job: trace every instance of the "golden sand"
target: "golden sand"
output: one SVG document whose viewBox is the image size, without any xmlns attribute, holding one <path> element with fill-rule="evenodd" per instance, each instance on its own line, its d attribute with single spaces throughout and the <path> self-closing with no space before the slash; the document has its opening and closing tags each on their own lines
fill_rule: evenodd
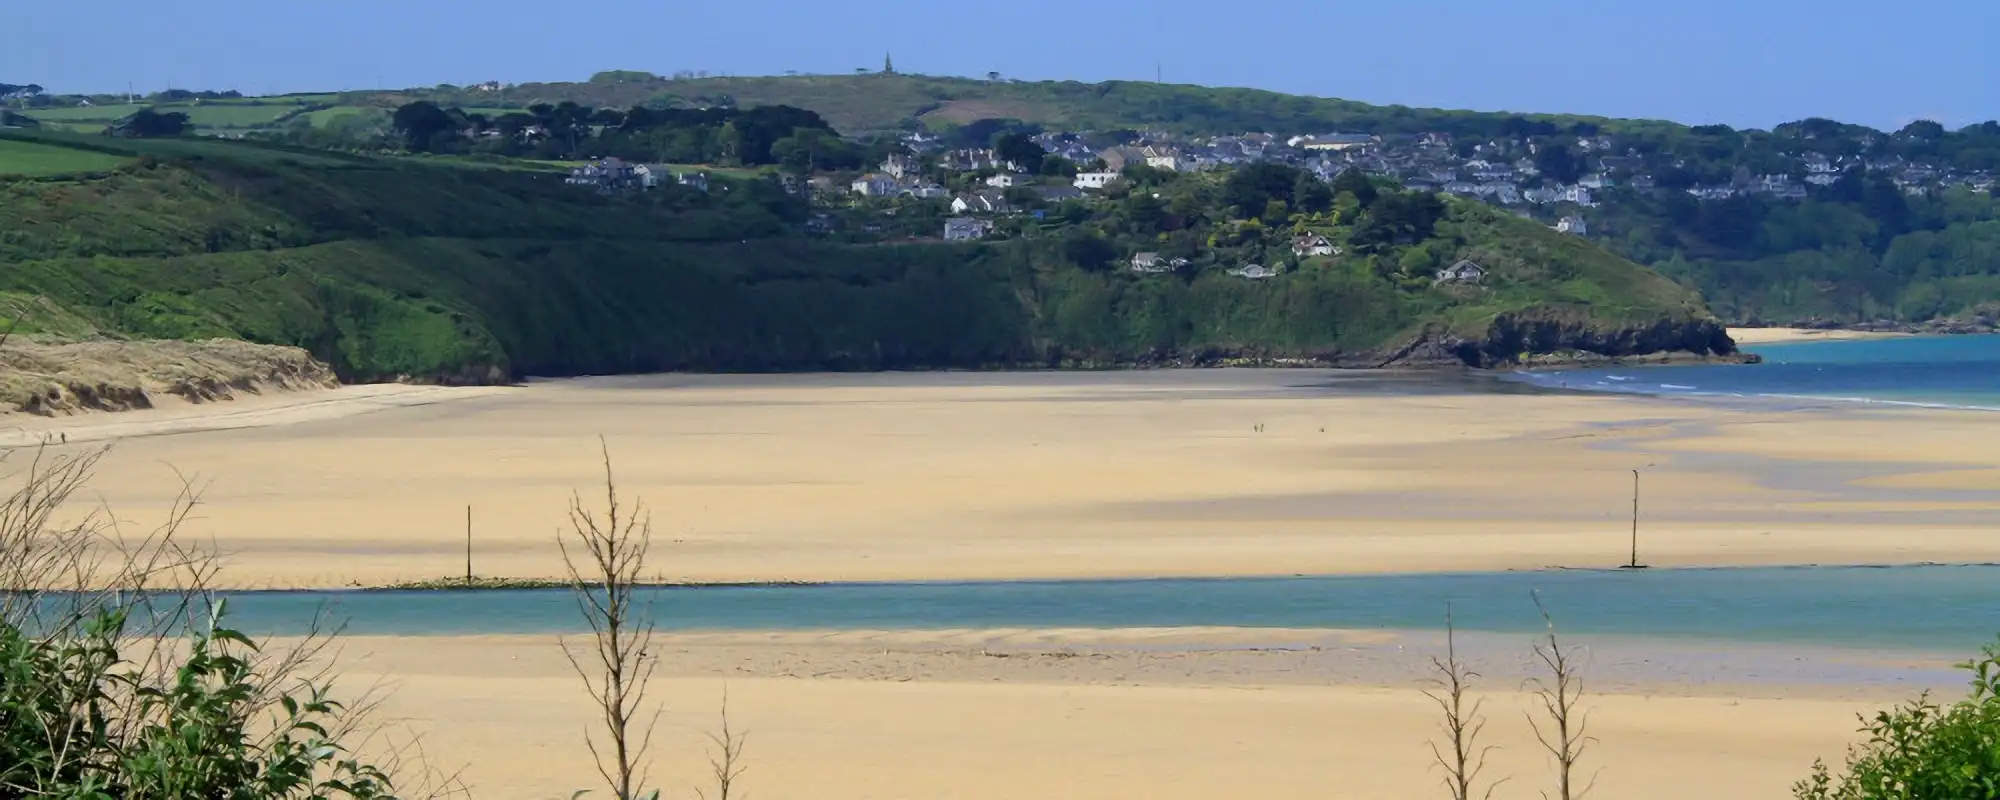
<svg viewBox="0 0 2000 800">
<path fill-rule="evenodd" d="M 2000 462 L 2000 430 L 1981 412 L 1750 411 L 1637 398 L 1514 394 L 1344 394 L 1315 386 L 1344 376 L 1303 370 L 1093 374 L 686 377 L 553 382 L 498 389 L 367 387 L 165 411 L 25 421 L 1 435 L 17 445 L 60 434 L 76 449 L 118 438 L 92 489 L 134 525 L 156 517 L 188 474 L 205 487 L 195 532 L 232 554 L 231 584 L 256 587 L 375 585 L 463 574 L 467 507 L 473 508 L 474 570 L 483 576 L 548 577 L 561 572 L 554 540 L 572 491 L 598 492 L 600 434 L 609 444 L 623 493 L 652 510 L 659 577 L 683 580 L 869 580 L 1323 573 L 1601 566 L 1622 562 L 1629 547 L 1633 468 L 1643 471 L 1641 556 L 1657 565 L 1696 565 L 1993 560 L 1989 524 L 2000 504 L 1983 493 L 1940 500 L 1927 490 L 1962 487 Z"/>
<path fill-rule="evenodd" d="M 1861 331 L 1833 329 L 1811 329 L 1774 327 L 1770 328 L 1728 328 L 1728 335 L 1740 345 L 1747 345 L 1817 341 L 1838 341 L 1896 337 L 1909 335 L 1895 332 Z"/>
<path fill-rule="evenodd" d="M 1196 798 L 1325 796 L 1393 799 L 1441 795 L 1428 747 L 1438 720 L 1413 673 L 1402 686 L 1259 684 L 1259 676 L 1232 676 L 1227 665 L 1185 680 L 1164 673 L 1139 678 L 1122 672 L 1128 661 L 1081 656 L 970 659 L 912 676 L 889 668 L 912 642 L 907 634 L 885 643 L 880 658 L 839 645 L 796 640 L 779 647 L 731 647 L 712 638 L 668 651 L 653 689 L 664 701 L 651 784 L 681 796 L 706 782 L 707 734 L 717 729 L 725 690 L 733 728 L 748 733 L 743 789 L 753 797 L 886 798 Z M 594 784 L 584 733 L 592 723 L 584 692 L 552 639 L 363 639 L 347 643 L 352 682 L 385 676 L 396 689 L 385 715 L 421 733 L 434 766 L 460 770 L 479 798 L 561 798 Z M 1852 737 L 1856 712 L 1877 706 L 1866 699 L 1590 694 L 1584 700 L 1593 742 L 1581 766 L 1602 797 L 1669 800 L 1694 796 L 1725 800 L 1782 797 L 1817 757 L 1837 760 Z M 1535 798 L 1552 774 L 1526 720 L 1533 701 L 1515 680 L 1499 678 L 1484 683 L 1492 778 L 1507 778 L 1495 798 Z M 1179 662 L 1197 669 L 1205 656 L 1192 653 Z M 978 660 L 1007 666 L 978 669 Z"/>
<path fill-rule="evenodd" d="M 187 473 L 206 489 L 189 533 L 232 553 L 225 581 L 252 588 L 375 585 L 462 573 L 466 506 L 472 506 L 476 569 L 482 576 L 549 577 L 561 570 L 554 541 L 572 491 L 597 492 L 600 434 L 609 443 L 623 493 L 651 508 L 659 578 L 706 580 L 838 580 L 1341 573 L 1616 565 L 1628 556 L 1633 470 L 1642 470 L 1642 558 L 1656 565 L 1992 561 L 2000 502 L 1980 484 L 2000 468 L 2000 429 L 1980 412 L 1815 410 L 1780 413 L 1624 397 L 1335 391 L 1323 385 L 1350 376 L 1306 371 L 674 377 L 549 382 L 499 389 L 364 387 L 130 414 L 5 421 L 0 444 L 16 446 L 67 436 L 71 450 L 117 440 L 91 488 L 132 525 L 156 521 Z M 1424 743 L 1435 721 L 1412 672 L 1392 681 L 1334 676 L 1317 685 L 1223 657 L 1129 671 L 1119 659 L 1064 658 L 999 669 L 985 662 L 855 660 L 856 647 L 880 648 L 889 660 L 909 639 L 770 633 L 782 648 L 745 651 L 741 641 L 682 640 L 663 666 L 660 784 L 682 797 L 701 773 L 700 745 L 726 685 L 737 724 L 750 730 L 751 797 L 1415 797 L 1437 792 Z M 581 691 L 549 639 L 423 639 L 349 641 L 349 686 L 383 676 L 400 688 L 385 711 L 428 734 L 432 757 L 464 771 L 482 798 L 559 798 L 592 784 L 581 736 L 591 720 Z M 1590 699 L 1600 798 L 1779 797 L 1816 757 L 1838 759 L 1861 712 L 1886 697 L 1693 685 L 1666 689 L 1628 681 Z M 1526 724 L 1518 679 L 1495 680 L 1489 702 L 1500 798 L 1536 798 L 1548 772 Z M 931 634 L 949 646 L 989 640 L 1063 642 L 1060 631 Z M 1123 634 L 1152 644 L 1233 640 L 1225 631 Z"/>
</svg>

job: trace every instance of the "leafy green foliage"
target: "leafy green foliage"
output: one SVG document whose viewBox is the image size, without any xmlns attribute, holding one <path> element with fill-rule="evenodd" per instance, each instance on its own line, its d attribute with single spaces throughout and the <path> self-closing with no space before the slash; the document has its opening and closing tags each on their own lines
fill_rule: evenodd
<svg viewBox="0 0 2000 800">
<path fill-rule="evenodd" d="M 227 798 L 234 800 L 393 798 L 391 780 L 382 770 L 355 758 L 342 744 L 334 727 L 343 710 L 322 685 L 306 681 L 291 689 L 271 686 L 252 658 L 257 646 L 249 637 L 223 625 L 224 610 L 219 604 L 207 621 L 188 636 L 188 653 L 162 680 L 134 667 L 120 649 L 130 645 L 129 606 L 105 611 L 74 626 L 37 636 L 12 623 L 0 623 L 0 797 L 59 797 L 94 800 L 120 798 Z"/>
<path fill-rule="evenodd" d="M 1972 673 L 1971 691 L 1965 699 L 1946 707 L 1935 704 L 1927 695 L 1864 719 L 1866 741 L 1851 751 L 1844 773 L 1835 778 L 1823 763 L 1816 763 L 1810 776 L 1794 786 L 1794 795 L 1801 800 L 1992 800 L 2000 797 L 2000 644 L 1986 646 L 1983 658 L 1959 666 Z"/>
<path fill-rule="evenodd" d="M 1785 204 L 1749 197 L 1696 203 L 1690 199 L 1621 198 L 1607 207 L 1603 229 L 1620 232 L 1607 246 L 1701 290 L 1725 318 L 1784 322 L 1810 318 L 1857 321 L 1883 319 L 1916 321 L 1982 312 L 2000 299 L 2000 202 L 1987 195 L 1957 189 L 1934 196 L 1911 197 L 1884 179 L 1849 177 L 1818 197 Z"/>
</svg>

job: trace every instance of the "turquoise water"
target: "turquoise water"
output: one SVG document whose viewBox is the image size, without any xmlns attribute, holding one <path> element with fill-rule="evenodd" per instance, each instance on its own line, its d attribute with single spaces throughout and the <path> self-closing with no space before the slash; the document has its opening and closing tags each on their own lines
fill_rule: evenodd
<svg viewBox="0 0 2000 800">
<path fill-rule="evenodd" d="M 1745 347 L 1765 358 L 1762 364 L 1632 367 L 1523 373 L 1509 378 L 1545 387 L 1782 403 L 1798 402 L 1952 407 L 2000 410 L 2000 336 L 1973 335 L 1778 344 Z"/>
<path fill-rule="evenodd" d="M 1530 594 L 1537 591 L 1567 632 L 1972 652 L 2000 632 L 2000 566 L 1914 566 L 1894 567 L 1698 569 L 1224 579 L 1188 579 L 668 588 L 647 591 L 663 629 L 694 630 L 1221 626 L 1369 629 L 1439 628 L 1448 601 L 1462 630 L 1532 632 L 1540 626 Z M 229 605 L 239 627 L 259 633 L 297 632 L 322 606 L 357 635 L 545 634 L 580 631 L 575 602 L 562 590 L 496 590 L 464 592 L 266 592 L 233 594 Z"/>
</svg>

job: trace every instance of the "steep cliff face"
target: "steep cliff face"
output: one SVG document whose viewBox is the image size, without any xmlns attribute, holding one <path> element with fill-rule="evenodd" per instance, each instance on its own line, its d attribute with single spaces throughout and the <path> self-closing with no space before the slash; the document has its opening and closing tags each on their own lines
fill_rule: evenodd
<svg viewBox="0 0 2000 800">
<path fill-rule="evenodd" d="M 1531 310 L 1521 314 L 1501 314 L 1479 335 L 1453 335 L 1431 330 L 1402 350 L 1390 354 L 1384 365 L 1464 365 L 1480 369 L 1574 360 L 1612 359 L 1672 355 L 1698 358 L 1747 360 L 1718 320 L 1698 317 L 1662 318 L 1640 323 L 1614 324 L 1571 313 Z"/>
</svg>

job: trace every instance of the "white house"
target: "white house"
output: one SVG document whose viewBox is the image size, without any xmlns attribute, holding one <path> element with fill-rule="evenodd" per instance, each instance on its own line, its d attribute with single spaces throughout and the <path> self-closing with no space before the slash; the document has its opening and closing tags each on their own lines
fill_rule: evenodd
<svg viewBox="0 0 2000 800">
<path fill-rule="evenodd" d="M 896 180 L 886 175 L 878 174 L 869 174 L 859 178 L 852 183 L 851 190 L 856 194 L 867 196 L 892 196 L 899 192 L 900 186 Z"/>
<path fill-rule="evenodd" d="M 999 188 L 1009 188 L 1028 185 L 1034 181 L 1033 176 L 1018 173 L 1002 172 L 989 177 L 985 182 L 987 186 Z"/>
<path fill-rule="evenodd" d="M 1562 217 L 1554 228 L 1559 232 L 1582 236 L 1587 235 L 1587 224 L 1583 217 L 1572 215 Z"/>
<path fill-rule="evenodd" d="M 1079 172 L 1072 183 L 1079 189 L 1086 189 L 1101 190 L 1111 182 L 1120 178 L 1120 173 L 1109 171 L 1102 172 Z"/>
<path fill-rule="evenodd" d="M 962 214 L 973 213 L 1005 213 L 1011 210 L 1001 192 L 991 189 L 972 194 L 962 195 L 954 199 L 951 207 L 954 213 Z"/>
<path fill-rule="evenodd" d="M 1150 252 L 1143 252 L 1133 256 L 1130 261 L 1131 268 L 1134 272 L 1147 273 L 1163 273 L 1171 271 L 1173 268 L 1170 262 L 1156 253 Z"/>
<path fill-rule="evenodd" d="M 881 171 L 898 180 L 906 179 L 917 175 L 921 169 L 917 160 L 905 154 L 890 154 L 881 165 Z"/>
<path fill-rule="evenodd" d="M 1249 264 L 1239 268 L 1228 270 L 1226 274 L 1251 279 L 1265 279 L 1274 277 L 1278 274 L 1277 270 L 1258 264 Z"/>
<path fill-rule="evenodd" d="M 950 192 L 940 185 L 932 183 L 920 183 L 903 188 L 901 195 L 924 199 L 936 199 L 950 197 Z"/>
<path fill-rule="evenodd" d="M 706 193 L 710 190 L 710 182 L 709 177 L 706 173 L 696 172 L 685 172 L 678 175 L 677 180 L 679 184 L 701 192 Z"/>
<path fill-rule="evenodd" d="M 1476 284 L 1481 282 L 1487 271 L 1479 265 L 1469 260 L 1460 260 L 1451 266 L 1438 271 L 1435 283 L 1449 283 Z"/>
<path fill-rule="evenodd" d="M 1315 233 L 1295 237 L 1292 242 L 1292 250 L 1295 256 L 1304 257 L 1337 255 L 1340 251 L 1325 236 Z"/>
<path fill-rule="evenodd" d="M 1593 201 L 1590 189 L 1582 186 L 1572 186 L 1561 189 L 1558 199 L 1564 202 L 1568 202 L 1585 207 L 1593 207 L 1597 204 Z"/>
<path fill-rule="evenodd" d="M 650 189 L 673 179 L 672 172 L 667 167 L 643 164 L 633 167 L 632 174 L 642 188 Z"/>
<path fill-rule="evenodd" d="M 954 218 L 946 221 L 944 225 L 943 238 L 947 241 L 968 241 L 980 239 L 991 233 L 993 226 L 992 222 L 984 219 L 966 218 Z"/>
</svg>

